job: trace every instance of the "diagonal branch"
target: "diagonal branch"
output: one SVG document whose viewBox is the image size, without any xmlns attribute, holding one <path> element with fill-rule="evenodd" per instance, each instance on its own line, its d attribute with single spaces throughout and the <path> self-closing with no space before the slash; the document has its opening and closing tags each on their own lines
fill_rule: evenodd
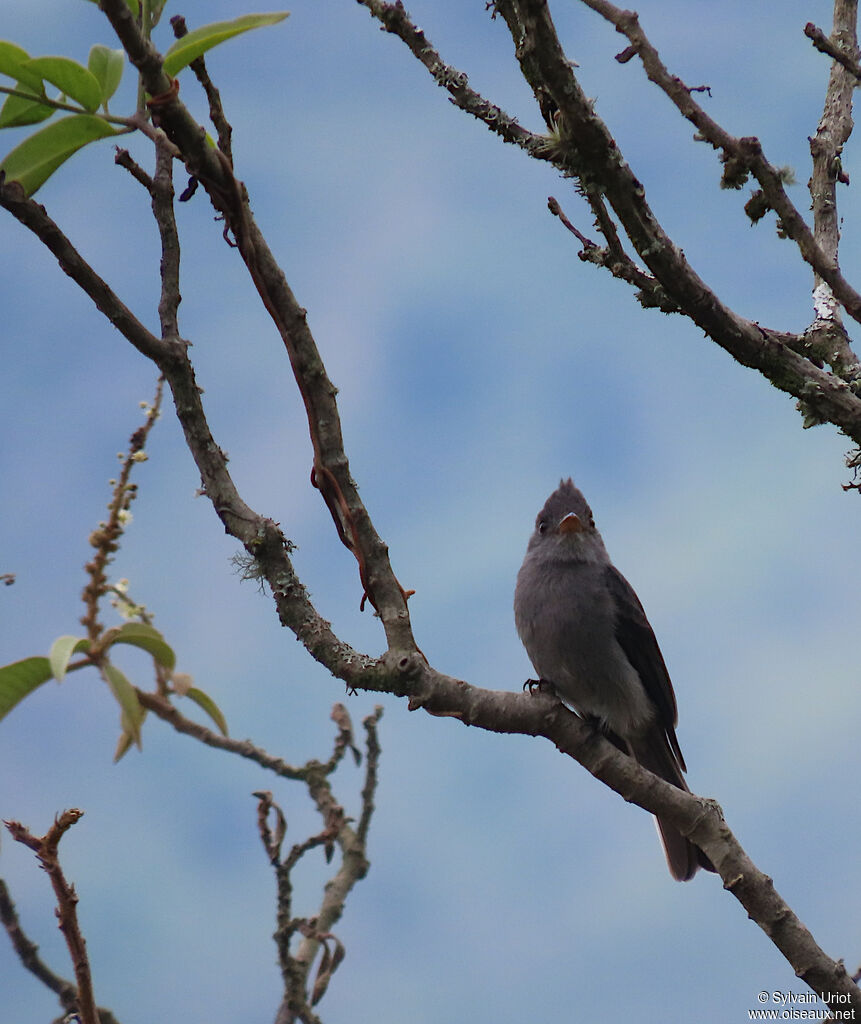
<svg viewBox="0 0 861 1024">
<path fill-rule="evenodd" d="M 452 103 L 484 123 L 505 141 L 520 146 L 538 158 L 549 159 L 549 155 L 544 150 L 544 139 L 521 126 L 516 119 L 469 87 L 467 74 L 444 62 L 427 38 L 424 32 L 412 22 L 401 1 L 389 3 L 378 0 L 357 0 L 378 20 L 386 31 L 399 37 L 426 68 L 436 83 L 449 92 Z"/>
<path fill-rule="evenodd" d="M 668 819 L 707 853 L 727 888 L 743 906 L 750 918 L 767 934 L 800 977 L 818 994 L 835 992 L 834 1003 L 847 1003 L 861 1013 L 861 992 L 849 977 L 842 962 L 833 960 L 818 946 L 812 935 L 775 890 L 772 880 L 756 867 L 728 828 L 717 803 L 683 792 L 643 769 L 580 718 L 570 713 L 555 697 L 539 693 L 532 695 L 482 690 L 428 669 L 417 662 L 417 696 L 410 703 L 411 708 L 421 706 L 433 714 L 458 717 L 466 724 L 497 732 L 544 736 L 626 800 Z"/>
<path fill-rule="evenodd" d="M 6 931 L 22 965 L 29 971 L 43 984 L 57 995 L 61 1005 L 67 1013 L 73 1011 L 77 1006 L 77 990 L 73 983 L 59 976 L 46 965 L 39 955 L 37 945 L 28 938 L 20 924 L 16 908 L 4 880 L 0 879 L 0 921 Z"/>
<path fill-rule="evenodd" d="M 40 204 L 25 197 L 17 185 L 0 183 L 0 205 L 37 236 L 99 309 L 141 353 L 152 359 L 164 374 L 172 392 L 177 416 L 184 430 L 187 443 L 201 475 L 203 487 L 227 531 L 244 546 L 271 587 L 281 623 L 291 629 L 313 657 L 350 686 L 356 672 L 370 672 L 378 660 L 361 654 L 335 636 L 329 623 L 319 615 L 294 570 L 289 554 L 290 545 L 276 523 L 254 512 L 240 497 L 227 468 L 227 458 L 211 434 L 186 344 L 178 339 L 162 340 L 147 330 L 81 256 Z"/>
<path fill-rule="evenodd" d="M 567 153 L 570 174 L 600 187 L 642 260 L 673 301 L 716 342 L 742 364 L 759 370 L 777 387 L 803 401 L 819 419 L 832 421 L 853 439 L 861 438 L 861 401 L 845 381 L 822 370 L 783 342 L 785 335 L 769 331 L 735 313 L 700 279 L 681 251 L 666 234 L 646 201 L 645 191 L 628 166 L 610 134 L 577 81 L 560 44 L 546 4 L 539 0 L 499 0 L 495 7 L 509 26 L 523 73 L 540 103 L 554 105 L 560 151 Z"/>
<path fill-rule="evenodd" d="M 416 650 L 407 607 L 407 593 L 396 579 L 389 560 L 387 548 L 375 530 L 350 473 L 335 396 L 337 391 L 328 377 L 307 320 L 306 310 L 298 303 L 252 215 L 244 186 L 235 176 L 227 156 L 206 144 L 204 131 L 178 97 L 178 85 L 163 72 L 161 56 L 143 34 L 124 0 L 100 0 L 100 8 L 105 12 L 150 95 L 153 119 L 181 153 L 190 172 L 198 179 L 225 220 L 261 298 L 284 343 L 306 411 L 314 454 L 311 482 L 320 489 L 335 523 L 340 539 L 356 556 L 364 592 L 380 615 L 390 650 Z"/>
<path fill-rule="evenodd" d="M 844 279 L 834 258 L 822 249 L 801 214 L 785 193 L 783 174 L 766 159 L 758 140 L 752 137 L 736 138 L 714 121 L 694 99 L 692 91 L 677 76 L 671 75 L 640 25 L 636 12 L 621 9 L 606 0 L 582 0 L 586 5 L 600 14 L 628 39 L 632 48 L 640 58 L 648 78 L 668 96 L 682 115 L 696 127 L 700 137 L 722 152 L 724 159 L 750 171 L 759 183 L 766 201 L 777 215 L 786 234 L 795 241 L 803 258 L 829 286 L 854 319 L 861 321 L 861 295 Z M 627 50 L 619 56 L 629 60 L 630 54 Z"/>
<path fill-rule="evenodd" d="M 414 646 L 402 590 L 374 545 L 379 541 L 358 501 L 343 450 L 333 393 L 301 310 L 251 218 L 243 189 L 223 155 L 201 146 L 202 135 L 163 74 L 158 54 L 143 40 L 123 0 L 100 0 L 156 99 L 159 123 L 224 216 L 252 276 L 285 341 L 306 406 L 315 450 L 315 474 L 330 473 L 337 488 L 328 497 L 342 536 L 354 542 L 358 557 L 365 560 L 363 578 L 386 626 L 390 651 L 381 659 L 370 658 L 341 643 L 313 608 L 290 563 L 288 543 L 275 524 L 255 514 L 240 498 L 227 471 L 225 457 L 210 434 L 186 348 L 178 338 L 160 339 L 144 331 L 82 260 L 75 279 L 112 321 L 121 320 L 164 372 L 208 495 L 228 530 L 252 553 L 272 588 L 282 621 L 293 629 L 314 656 L 353 687 L 410 696 L 410 706 L 494 732 L 544 736 L 627 800 L 668 818 L 707 852 L 730 890 L 773 939 L 800 976 L 820 992 L 844 993 L 861 1009 L 861 996 L 840 966 L 826 956 L 732 837 L 716 806 L 668 785 L 639 767 L 556 701 L 479 689 L 433 670 Z M 851 391 L 789 348 L 782 338 L 738 317 L 708 291 L 654 219 L 639 185 L 573 77 L 543 3 L 501 1 L 496 5 L 513 27 L 518 56 L 535 92 L 558 109 L 557 132 L 566 171 L 596 183 L 596 193 L 605 196 L 649 269 L 673 299 L 684 299 L 696 322 L 726 336 L 721 343 L 749 365 L 768 366 L 785 390 L 813 390 L 807 397 L 853 436 L 861 436 L 859 402 Z M 50 221 L 43 209 L 0 186 L 0 200 L 51 247 Z M 334 424 L 320 418 L 334 411 Z"/>
<path fill-rule="evenodd" d="M 628 801 L 668 818 L 707 852 L 722 877 L 725 886 L 778 947 L 796 972 L 817 992 L 837 992 L 861 1010 L 861 993 L 851 982 L 841 964 L 829 958 L 775 890 L 772 881 L 755 867 L 727 826 L 716 803 L 681 791 L 646 771 L 552 697 L 484 690 L 437 672 L 418 654 L 392 667 L 386 680 L 379 663 L 365 674 L 359 672 L 352 681 L 359 688 L 404 692 L 404 678 L 412 677 L 410 707 L 496 733 L 541 736 L 550 740 L 560 751 L 582 764 L 589 772 Z M 283 777 L 307 780 L 321 813 L 329 813 L 331 793 L 325 786 L 325 774 L 332 765 L 321 765 L 320 779 L 274 758 L 247 741 L 232 740 L 186 718 L 159 695 L 138 691 L 139 702 L 177 729 L 210 745 L 250 759 Z M 363 843 L 373 805 L 378 750 L 374 728 L 378 713 L 365 723 L 368 734 L 366 781 L 363 791 L 363 812 L 355 836 Z"/>
<path fill-rule="evenodd" d="M 93 270 L 41 205 L 26 197 L 17 183 L 6 183 L 0 174 L 0 205 L 33 233 L 56 258 L 62 270 L 88 295 L 95 305 L 140 353 L 156 362 L 168 356 L 168 348 L 141 323 L 101 277 Z"/>
<path fill-rule="evenodd" d="M 576 178 L 610 244 L 607 249 L 584 247 L 580 258 L 609 266 L 615 275 L 637 285 L 643 304 L 683 312 L 741 364 L 758 370 L 776 387 L 803 402 L 806 423 L 831 421 L 856 442 L 861 443 L 861 403 L 852 384 L 823 370 L 816 338 L 771 330 L 740 316 L 723 303 L 695 272 L 680 249 L 667 237 L 646 201 L 644 189 L 625 162 L 614 141 L 573 74 L 572 66 L 559 43 L 545 0 L 499 0 L 492 6 L 507 22 L 524 76 L 531 86 L 551 130 L 550 136 L 510 137 L 534 157 L 554 164 L 566 176 Z M 449 68 L 410 20 L 401 3 L 389 4 L 374 0 L 358 0 L 392 32 L 398 35 L 433 74 L 437 68 Z M 790 213 L 773 193 L 782 182 L 769 178 L 757 139 L 736 140 L 745 156 L 769 182 L 768 195 L 791 221 Z M 638 270 L 624 252 L 604 203 L 606 199 L 652 276 Z M 853 295 L 837 282 L 841 300 L 854 305 Z M 715 129 L 729 146 L 733 139 L 715 124 Z M 453 95 L 456 104 L 469 111 L 469 103 Z M 834 282 L 836 276 L 823 266 L 823 276 Z M 690 92 L 679 82 L 678 87 L 690 101 Z"/>
<path fill-rule="evenodd" d="M 667 313 L 683 312 L 666 294 L 658 282 L 650 275 L 637 266 L 624 250 L 613 222 L 600 197 L 589 195 L 589 202 L 596 214 L 596 224 L 608 243 L 606 247 L 599 246 L 580 232 L 567 217 L 555 197 L 548 197 L 548 208 L 578 240 L 582 247 L 578 254 L 581 260 L 606 268 L 613 276 L 638 288 L 637 296 L 644 308 L 656 307 Z"/>
<path fill-rule="evenodd" d="M 6 931 L 22 966 L 57 996 L 60 1004 L 67 1015 L 74 1013 L 79 1004 L 78 991 L 73 983 L 58 975 L 48 967 L 39 955 L 38 946 L 28 938 L 21 925 L 15 905 L 4 880 L 0 878 L 0 922 Z M 120 1024 L 110 1010 L 97 1006 L 99 1024 Z"/>
<path fill-rule="evenodd" d="M 67 880 L 59 861 L 58 848 L 61 837 L 84 815 L 80 809 L 69 809 L 56 818 L 50 830 L 42 837 L 34 836 L 22 823 L 11 821 L 5 823 L 13 838 L 32 849 L 49 877 L 57 900 L 56 913 L 59 927 L 65 938 L 71 957 L 77 983 L 77 1006 L 82 1024 L 100 1024 L 93 989 L 91 971 L 84 938 L 79 926 L 76 907 L 78 899 L 73 886 Z"/>
</svg>

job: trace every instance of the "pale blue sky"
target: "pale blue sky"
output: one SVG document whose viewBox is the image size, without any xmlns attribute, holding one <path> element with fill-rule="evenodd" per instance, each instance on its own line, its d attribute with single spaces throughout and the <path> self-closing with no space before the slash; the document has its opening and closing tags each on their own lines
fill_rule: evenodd
<svg viewBox="0 0 861 1024">
<path fill-rule="evenodd" d="M 686 321 L 639 309 L 629 289 L 578 259 L 575 242 L 545 208 L 551 193 L 587 235 L 590 220 L 572 187 L 456 110 L 405 49 L 353 2 L 294 3 L 287 23 L 223 47 L 208 62 L 235 128 L 236 171 L 310 321 L 339 398 L 351 468 L 411 602 L 416 637 L 434 666 L 482 686 L 516 690 L 532 672 L 512 626 L 512 589 L 535 513 L 563 474 L 584 489 L 613 558 L 643 599 L 674 679 L 691 788 L 720 802 L 735 833 L 830 954 L 856 967 L 858 808 L 858 496 L 843 492 L 847 443 L 831 426 L 803 432 L 793 401 L 734 363 Z M 804 990 L 776 951 L 711 875 L 682 886 L 669 879 L 651 822 L 542 741 L 487 735 L 383 699 L 379 803 L 370 838 L 371 867 L 336 930 L 348 952 L 320 1009 L 324 1021 L 446 1022 L 745 1020 L 760 990 Z M 0 724 L 0 814 L 43 830 L 64 806 L 87 811 L 63 845 L 64 863 L 77 888 L 99 997 L 125 1024 L 271 1022 L 278 997 L 272 876 L 255 833 L 253 789 L 273 788 L 297 840 L 317 826 L 303 792 L 147 721 L 143 748 L 113 767 L 117 709 L 94 675 L 46 686 Z M 117 458 L 153 390 L 154 373 L 8 216 L 0 223 L 0 307 L 3 311 L 2 570 L 17 573 L 16 586 L 2 589 L 2 661 L 45 652 L 55 636 L 77 630 L 88 534 L 103 515 Z M 232 730 L 295 763 L 330 750 L 330 705 L 345 694 L 277 623 L 270 600 L 233 573 L 230 542 L 204 499 L 177 425 L 167 413 L 153 434 L 133 523 L 114 566 L 178 651 L 179 665 L 220 702 Z M 246 500 L 297 542 L 296 568 L 337 633 L 365 651 L 381 651 L 382 630 L 359 605 L 358 575 L 308 477 L 311 456 L 302 407 L 282 347 L 202 194 L 180 209 L 184 263 L 182 332 L 190 339 L 213 430 Z M 741 210 L 747 194 L 718 191 L 719 164 L 632 63 L 613 61 L 624 41 L 587 9 L 557 0 L 553 11 L 570 55 L 658 213 L 697 271 L 739 312 L 777 329 L 802 330 L 811 318 L 810 275 L 768 219 L 753 229 Z M 829 28 L 828 3 L 644 3 L 638 13 L 672 71 L 713 91 L 701 101 L 733 133 L 759 135 L 772 162 L 796 168 L 795 203 L 807 210 L 808 142 L 820 115 L 828 63 L 801 34 L 807 20 Z M 147 325 L 156 326 L 157 248 L 146 198 L 101 145 L 79 154 L 39 194 L 50 212 Z M 502 20 L 491 21 L 482 1 L 416 0 L 408 6 L 435 45 L 485 95 L 540 130 Z M 0 33 L 31 51 L 85 58 L 92 42 L 115 43 L 95 5 L 34 0 L 5 8 Z M 3 836 L 0 860 L 28 930 L 54 968 L 69 975 L 45 879 L 28 853 Z M 49 1020 L 57 1005 L 0 944 L 4 1021 Z M 842 191 L 844 273 L 854 279 L 858 263 L 857 148 L 843 158 L 854 185 Z M 177 10 L 193 25 L 238 13 L 235 3 L 189 1 Z M 313 862 L 298 875 L 297 910 L 313 913 L 323 869 Z M 361 778 L 346 765 L 335 786 L 352 812 Z M 378 699 L 364 693 L 346 701 L 357 724 Z M 202 116 L 204 107 L 189 79 L 182 95 Z M 132 676 L 146 665 L 132 653 L 124 664 Z"/>
</svg>

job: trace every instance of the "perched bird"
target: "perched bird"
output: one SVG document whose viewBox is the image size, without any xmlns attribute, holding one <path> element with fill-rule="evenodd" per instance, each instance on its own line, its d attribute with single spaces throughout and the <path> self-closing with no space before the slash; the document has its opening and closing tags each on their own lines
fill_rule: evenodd
<svg viewBox="0 0 861 1024">
<path fill-rule="evenodd" d="M 608 739 L 654 774 L 688 792 L 682 773 L 687 769 L 676 738 L 677 708 L 672 685 L 654 633 L 634 590 L 612 563 L 584 496 L 569 478 L 548 498 L 537 519 L 516 584 L 514 608 L 517 631 L 541 681 L 551 685 L 561 699 L 583 717 L 594 721 Z M 678 880 L 690 880 L 700 866 L 714 871 L 709 859 L 668 821 L 656 818 L 671 875 Z"/>
</svg>

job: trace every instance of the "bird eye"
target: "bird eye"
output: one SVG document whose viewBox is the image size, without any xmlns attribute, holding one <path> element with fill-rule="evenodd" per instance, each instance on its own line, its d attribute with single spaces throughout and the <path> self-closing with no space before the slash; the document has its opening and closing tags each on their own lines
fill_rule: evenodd
<svg viewBox="0 0 861 1024">
<path fill-rule="evenodd" d="M 547 522 L 543 519 L 536 522 L 536 529 L 539 534 L 545 533 L 547 526 Z"/>
</svg>

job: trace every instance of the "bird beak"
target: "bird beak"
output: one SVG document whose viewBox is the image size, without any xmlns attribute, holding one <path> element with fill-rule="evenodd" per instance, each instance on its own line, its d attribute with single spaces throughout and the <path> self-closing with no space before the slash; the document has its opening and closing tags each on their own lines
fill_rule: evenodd
<svg viewBox="0 0 861 1024">
<path fill-rule="evenodd" d="M 560 522 L 558 528 L 559 532 L 563 534 L 572 534 L 580 532 L 584 529 L 583 522 L 575 513 L 571 512 L 564 517 Z"/>
</svg>

